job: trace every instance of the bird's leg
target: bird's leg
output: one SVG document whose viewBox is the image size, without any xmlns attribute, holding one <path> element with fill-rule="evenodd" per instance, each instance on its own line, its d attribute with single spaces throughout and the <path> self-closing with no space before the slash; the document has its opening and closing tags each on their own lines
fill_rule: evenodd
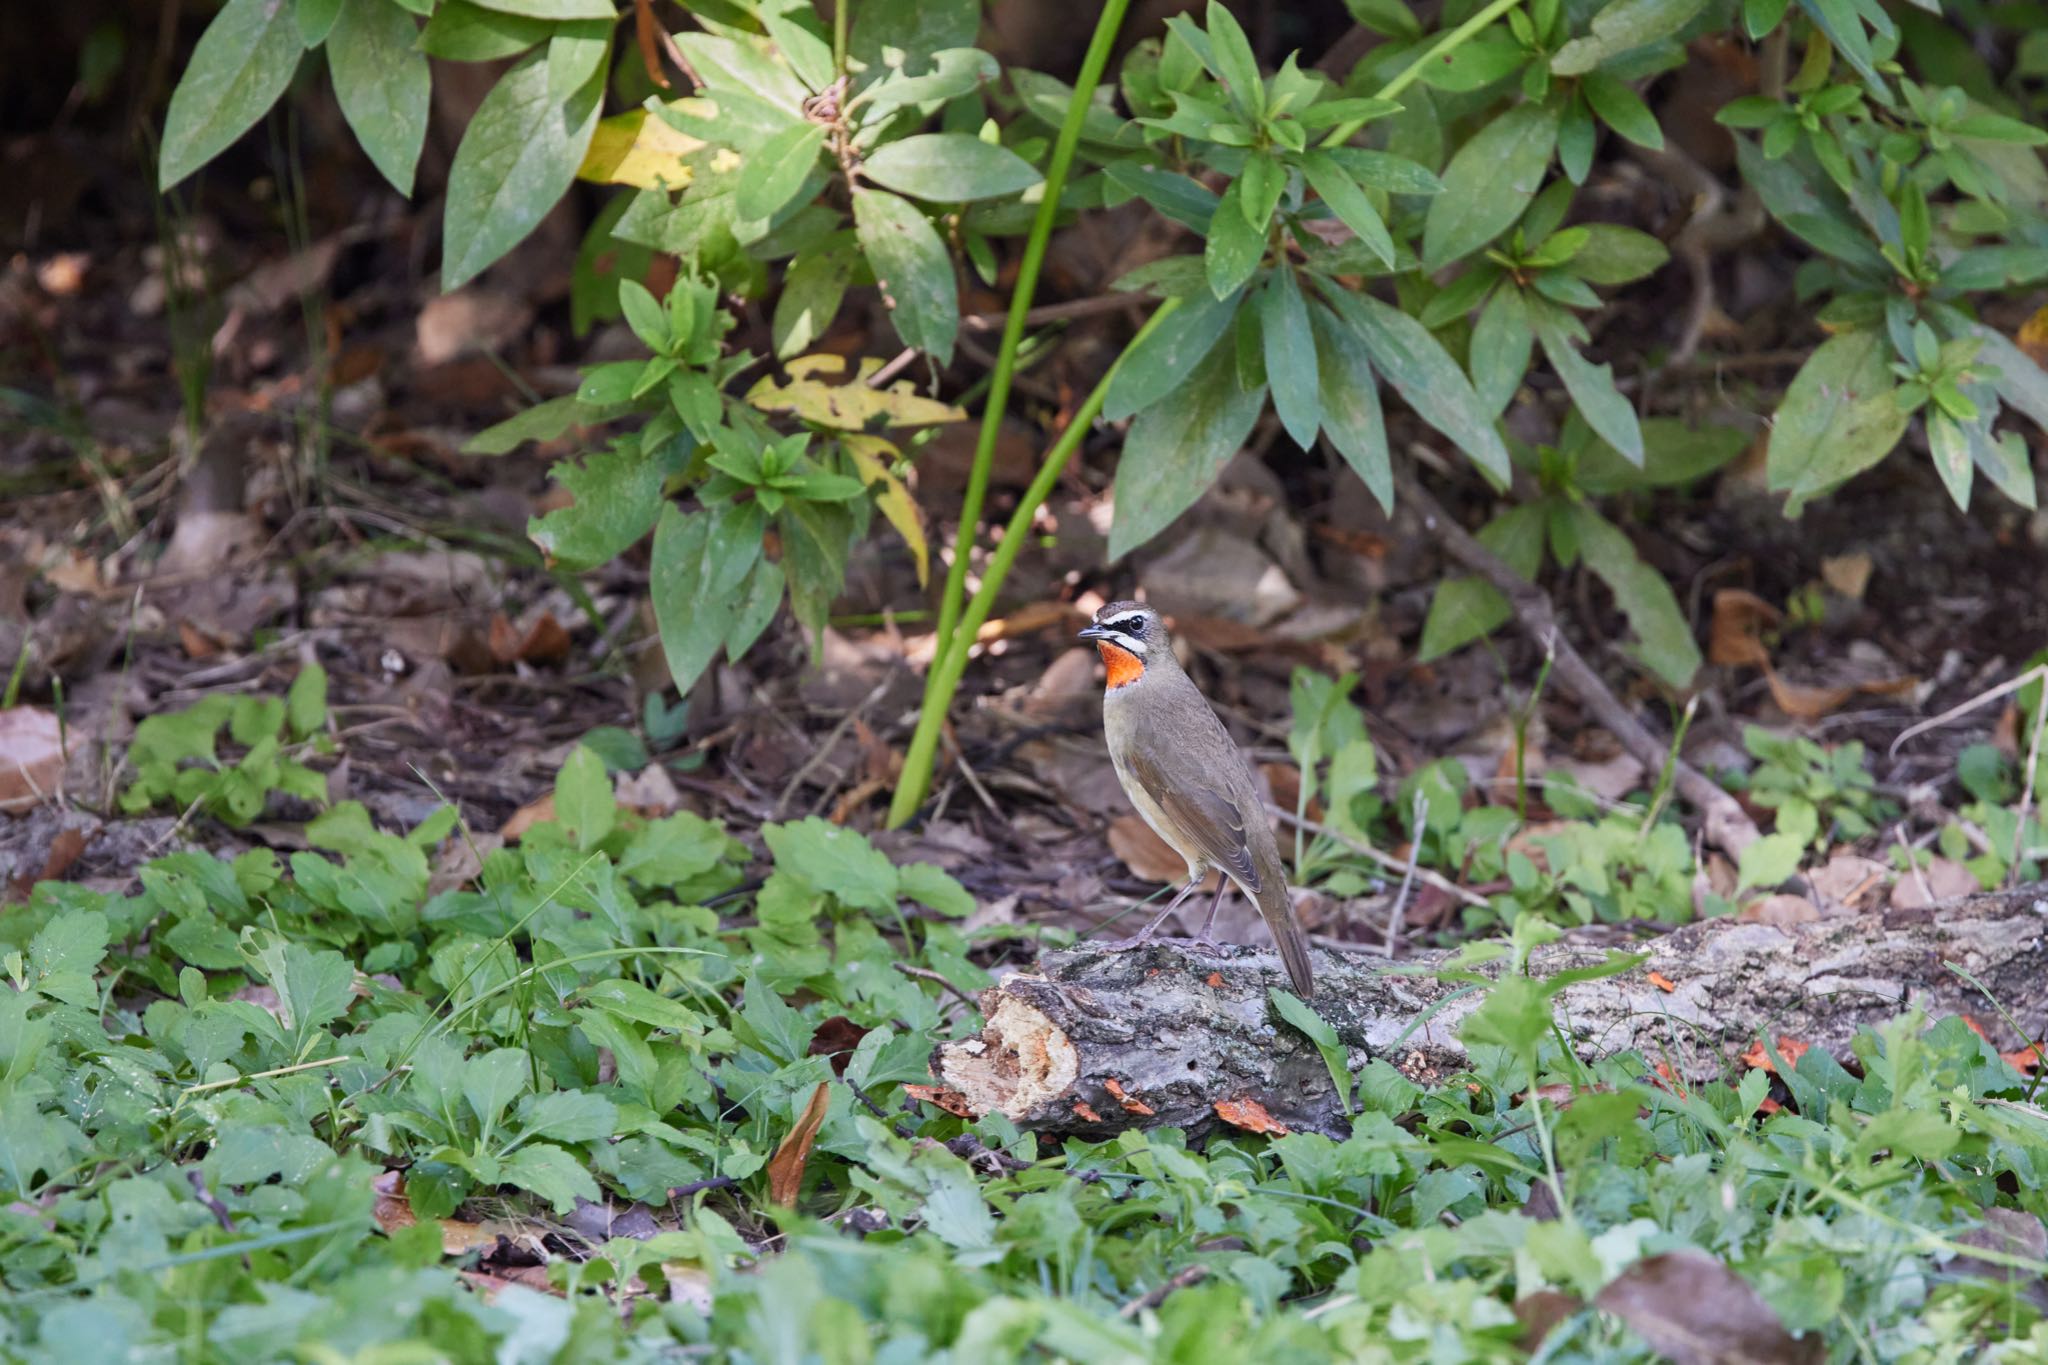
<svg viewBox="0 0 2048 1365">
<path fill-rule="evenodd" d="M 1221 947 L 1210 935 L 1222 900 L 1231 884 L 1230 879 L 1219 874 L 1218 885 L 1201 928 L 1192 942 L 1197 947 L 1212 950 Z"/>
<path fill-rule="evenodd" d="M 1178 892 L 1173 899 L 1134 935 L 1124 939 L 1101 943 L 1096 946 L 1105 951 L 1120 951 L 1140 946 L 1151 940 L 1159 927 L 1200 885 L 1201 878 L 1198 874 Z"/>
</svg>

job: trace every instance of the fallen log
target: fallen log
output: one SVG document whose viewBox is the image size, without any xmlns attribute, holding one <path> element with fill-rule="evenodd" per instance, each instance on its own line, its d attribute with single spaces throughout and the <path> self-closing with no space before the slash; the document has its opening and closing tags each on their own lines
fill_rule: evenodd
<svg viewBox="0 0 2048 1365">
<path fill-rule="evenodd" d="M 980 997 L 986 1025 L 979 1037 L 938 1046 L 930 1064 L 948 1105 L 976 1116 L 996 1111 L 1035 1132 L 1100 1137 L 1120 1129 L 1174 1126 L 1196 1135 L 1218 1126 L 1221 1103 L 1242 1127 L 1264 1115 L 1287 1130 L 1347 1132 L 1326 1064 L 1313 1044 L 1274 1013 L 1267 990 L 1287 983 L 1273 953 L 1238 946 L 1207 953 L 1173 941 L 1122 952 L 1079 949 L 1045 955 L 1037 973 L 1010 975 Z M 2023 1045 L 1963 969 L 2037 1039 L 2048 1029 L 2048 884 L 1921 907 L 1826 918 L 1781 927 L 1724 918 L 1698 922 L 1631 947 L 1648 959 L 1625 974 L 1569 984 L 1557 996 L 1559 1022 L 1586 1059 L 1636 1048 L 1690 1082 L 1721 1076 L 1760 1034 L 1783 1035 L 1846 1058 L 1856 1032 L 1917 1006 L 1932 1019 L 1968 1012 L 2006 1049 Z M 1402 961 L 1317 951 L 1315 1009 L 1344 1043 L 1353 1073 L 1378 1056 L 1421 1084 L 1436 1083 L 1466 1067 L 1458 1024 L 1482 1001 L 1482 991 L 1431 974 L 1449 954 L 1424 951 Z M 1601 963 L 1608 946 L 1567 941 L 1535 950 L 1528 968 L 1536 977 Z M 1477 969 L 1497 976 L 1499 962 Z"/>
</svg>

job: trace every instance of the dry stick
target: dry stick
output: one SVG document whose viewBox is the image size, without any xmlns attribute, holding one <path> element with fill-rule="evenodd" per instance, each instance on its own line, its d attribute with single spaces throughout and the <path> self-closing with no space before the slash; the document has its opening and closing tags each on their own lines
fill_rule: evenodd
<svg viewBox="0 0 2048 1365">
<path fill-rule="evenodd" d="M 2027 819 L 2033 803 L 2035 775 L 2041 751 L 2043 722 L 2048 719 L 2048 663 L 2035 667 L 1975 696 L 1940 714 L 1909 727 L 1892 742 L 1887 757 L 1894 757 L 1907 741 L 1931 730 L 1939 728 L 1984 704 L 2035 683 L 2040 683 L 2044 689 L 2037 705 L 2033 735 L 2030 743 L 2021 801 L 2018 810 L 2014 845 L 2008 871 L 2008 885 L 2016 875 L 2022 854 Z"/>
<path fill-rule="evenodd" d="M 1396 474 L 1397 494 L 1420 512 L 1424 525 L 1454 559 L 1483 578 L 1509 599 L 1516 623 L 1540 648 L 1555 650 L 1554 674 L 1561 685 L 1649 771 L 1661 771 L 1668 761 L 1673 773 L 1673 790 L 1702 814 L 1706 839 L 1733 857 L 1761 836 L 1755 824 L 1732 796 L 1673 752 L 1624 705 L 1563 635 L 1548 595 L 1522 577 L 1451 518 L 1429 492 L 1408 473 Z"/>
<path fill-rule="evenodd" d="M 1428 811 L 1427 792 L 1418 786 L 1414 799 L 1410 849 L 1407 864 L 1390 913 L 1383 946 L 1385 958 L 1392 959 L 1396 940 L 1400 934 L 1406 905 L 1413 888 Z"/>
<path fill-rule="evenodd" d="M 1343 848 L 1391 870 L 1406 873 L 1407 865 L 1402 860 L 1349 837 L 1330 827 L 1298 815 L 1294 812 L 1267 801 L 1265 808 L 1269 815 L 1279 819 L 1288 826 L 1331 839 Z M 1467 905 L 1483 909 L 1488 907 L 1487 899 L 1430 870 L 1417 867 L 1414 874 L 1416 878 Z"/>
<path fill-rule="evenodd" d="M 1209 1273 L 1208 1267 L 1200 1262 L 1186 1267 L 1144 1294 L 1120 1306 L 1119 1317 L 1126 1319 L 1134 1318 L 1145 1310 L 1156 1309 L 1177 1290 L 1189 1287 L 1204 1280 Z"/>
</svg>

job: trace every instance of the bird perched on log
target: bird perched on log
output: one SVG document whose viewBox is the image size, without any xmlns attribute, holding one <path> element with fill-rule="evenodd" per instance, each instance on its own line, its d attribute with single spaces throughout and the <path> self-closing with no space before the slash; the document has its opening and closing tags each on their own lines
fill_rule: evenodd
<svg viewBox="0 0 2048 1365">
<path fill-rule="evenodd" d="M 1224 891 L 1234 882 L 1257 907 L 1271 932 L 1295 990 L 1304 998 L 1312 995 L 1313 979 L 1305 936 L 1294 914 L 1277 845 L 1248 764 L 1211 707 L 1176 659 L 1165 627 L 1155 610 L 1131 600 L 1104 605 L 1079 637 L 1094 642 L 1105 665 L 1104 730 L 1111 759 L 1123 789 L 1142 818 L 1188 865 L 1189 882 L 1136 936 L 1103 947 L 1128 948 L 1147 942 L 1169 915 L 1198 888 L 1211 867 L 1223 874 L 1197 942 L 1207 943 Z"/>
</svg>

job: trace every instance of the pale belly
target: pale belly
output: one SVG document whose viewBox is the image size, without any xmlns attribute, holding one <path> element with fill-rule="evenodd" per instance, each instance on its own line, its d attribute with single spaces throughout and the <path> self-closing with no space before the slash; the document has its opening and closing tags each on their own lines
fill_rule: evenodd
<svg viewBox="0 0 2048 1365">
<path fill-rule="evenodd" d="M 1105 698 L 1105 734 L 1111 759 L 1121 786 L 1139 815 L 1158 836 L 1187 862 L 1189 879 L 1194 879 L 1206 874 L 1205 862 L 1176 831 L 1161 808 L 1126 771 L 1123 755 L 1127 721 L 1121 714 L 1120 699 L 1112 695 Z"/>
</svg>

